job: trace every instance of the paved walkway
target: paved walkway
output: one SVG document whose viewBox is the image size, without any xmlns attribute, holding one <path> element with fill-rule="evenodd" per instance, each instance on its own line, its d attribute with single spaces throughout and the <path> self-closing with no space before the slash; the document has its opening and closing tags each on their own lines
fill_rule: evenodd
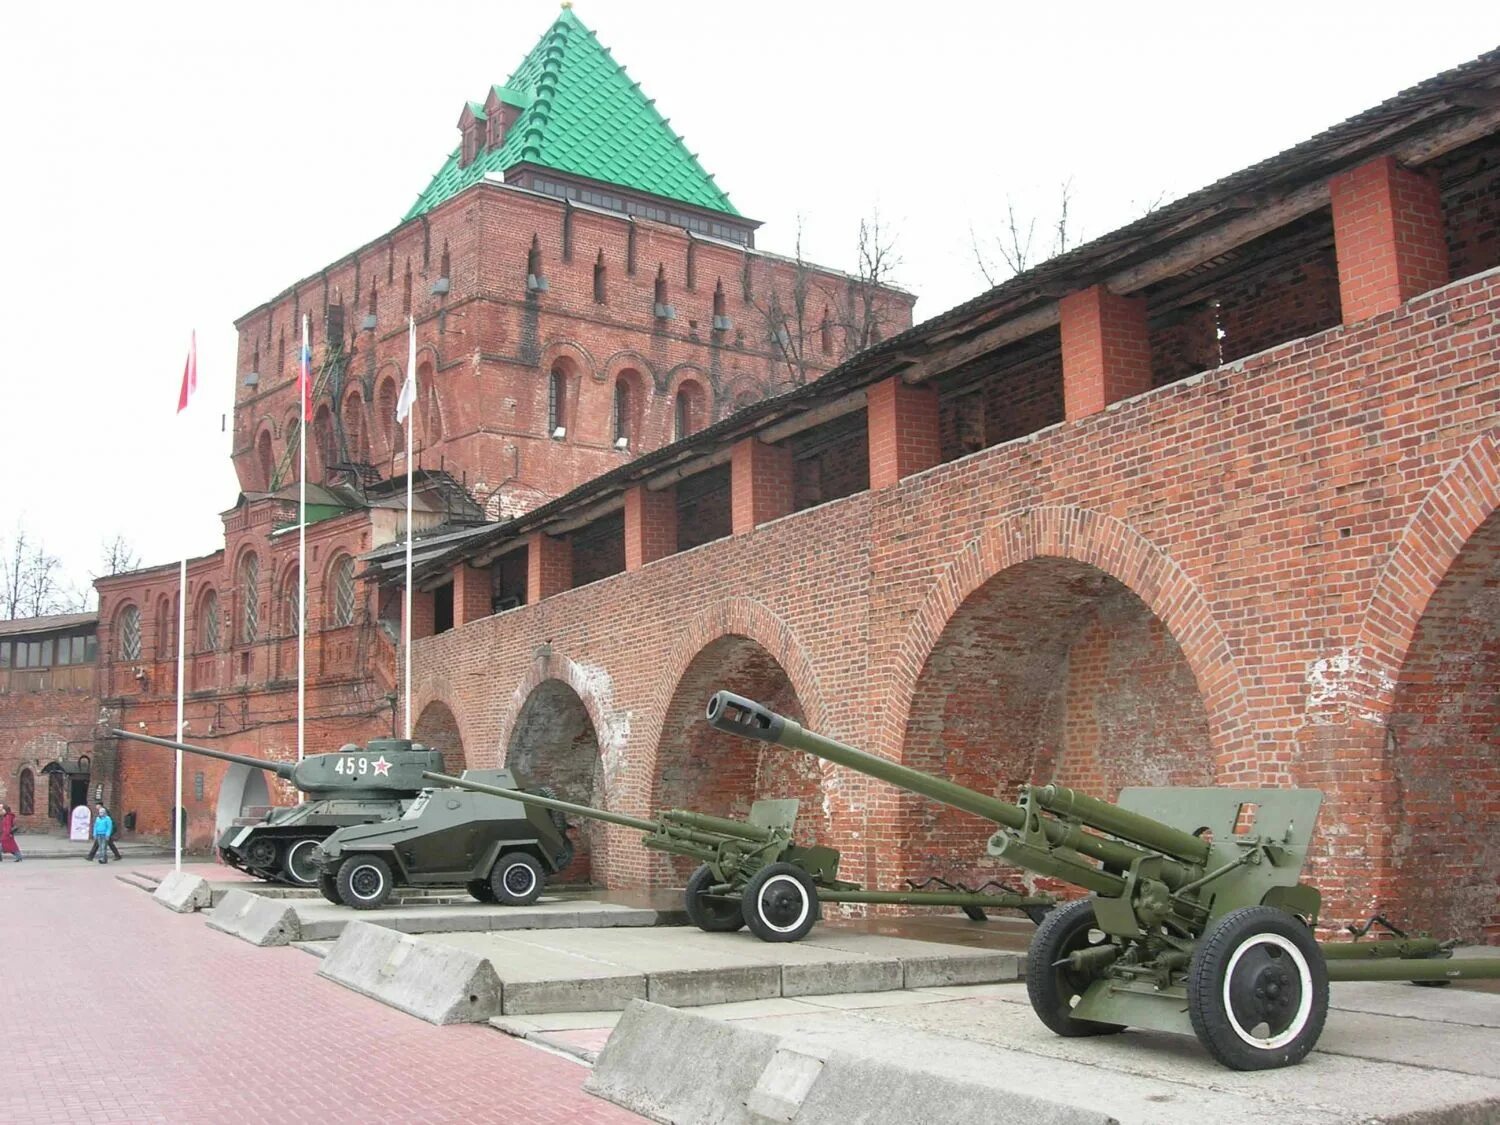
<svg viewBox="0 0 1500 1125">
<path fill-rule="evenodd" d="M 72 841 L 65 833 L 16 833 L 17 843 L 25 859 L 82 859 L 89 851 L 92 841 Z M 124 860 L 149 857 L 158 860 L 164 856 L 171 857 L 171 845 L 165 847 L 149 841 L 139 841 L 132 838 L 120 838 L 115 841 Z M 7 857 L 6 862 L 13 862 L 13 857 Z"/>
<path fill-rule="evenodd" d="M 0 869 L 0 1018 L 8 1042 L 0 1063 L 0 1121 L 15 1122 L 388 1122 L 627 1122 L 643 1120 L 582 1092 L 585 1067 L 482 1026 L 433 1027 L 315 976 L 316 960 L 297 950 L 256 948 L 211 931 L 198 918 L 173 915 L 114 876 L 135 866 L 128 860 L 120 864 L 6 863 Z"/>
</svg>

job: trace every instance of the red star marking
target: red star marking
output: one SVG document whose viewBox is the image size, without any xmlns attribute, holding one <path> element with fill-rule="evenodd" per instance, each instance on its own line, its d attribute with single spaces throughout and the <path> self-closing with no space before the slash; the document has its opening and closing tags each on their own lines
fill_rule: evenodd
<svg viewBox="0 0 1500 1125">
<path fill-rule="evenodd" d="M 372 763 L 375 776 L 388 776 L 391 765 L 383 756 Z"/>
</svg>

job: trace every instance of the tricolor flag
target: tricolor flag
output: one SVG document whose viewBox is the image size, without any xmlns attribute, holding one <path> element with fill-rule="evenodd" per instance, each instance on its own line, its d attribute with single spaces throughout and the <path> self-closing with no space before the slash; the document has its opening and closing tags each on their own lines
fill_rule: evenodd
<svg viewBox="0 0 1500 1125">
<path fill-rule="evenodd" d="M 409 351 L 408 368 L 405 381 L 397 401 L 395 418 L 398 423 L 405 422 L 417 397 L 416 368 L 416 347 L 414 325 L 414 318 L 409 318 Z"/>
<path fill-rule="evenodd" d="M 182 377 L 177 408 L 179 414 L 187 408 L 191 396 L 196 390 L 197 381 L 196 360 L 196 334 L 194 330 L 190 337 L 190 347 Z"/>
<path fill-rule="evenodd" d="M 304 420 L 310 422 L 313 418 L 312 402 L 313 398 L 312 359 L 309 341 L 309 317 L 304 315 L 302 329 L 302 342 L 299 357 L 299 386 L 302 396 Z"/>
</svg>

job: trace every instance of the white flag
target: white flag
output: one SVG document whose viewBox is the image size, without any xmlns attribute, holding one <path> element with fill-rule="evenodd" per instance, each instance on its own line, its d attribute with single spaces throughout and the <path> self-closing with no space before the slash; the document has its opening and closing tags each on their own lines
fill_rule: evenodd
<svg viewBox="0 0 1500 1125">
<path fill-rule="evenodd" d="M 397 422 L 405 422 L 417 398 L 416 367 L 416 346 L 414 324 L 414 319 L 409 319 L 409 354 L 407 374 L 397 402 L 395 416 Z"/>
</svg>

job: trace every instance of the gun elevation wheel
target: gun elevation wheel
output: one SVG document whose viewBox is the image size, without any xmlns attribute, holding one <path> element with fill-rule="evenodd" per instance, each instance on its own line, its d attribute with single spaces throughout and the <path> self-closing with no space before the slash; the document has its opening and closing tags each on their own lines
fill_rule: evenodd
<svg viewBox="0 0 1500 1125">
<path fill-rule="evenodd" d="M 344 861 L 339 868 L 336 880 L 338 895 L 344 904 L 357 909 L 373 909 L 381 905 L 389 896 L 392 890 L 392 879 L 389 865 L 377 856 L 354 856 Z"/>
<path fill-rule="evenodd" d="M 483 903 L 495 903 L 495 895 L 488 879 L 470 880 L 466 885 L 466 890 L 470 896 Z"/>
<path fill-rule="evenodd" d="M 328 901 L 335 904 L 342 904 L 342 900 L 339 895 L 336 876 L 319 874 L 317 883 L 320 894 Z"/>
<path fill-rule="evenodd" d="M 1035 1013 L 1047 1027 L 1060 1036 L 1077 1037 L 1113 1034 L 1124 1030 L 1124 1026 L 1074 1018 L 1071 1011 L 1096 978 L 1091 972 L 1074 968 L 1068 963 L 1069 954 L 1106 945 L 1109 939 L 1097 926 L 1092 899 L 1080 899 L 1055 908 L 1040 923 L 1029 948 L 1026 973 L 1028 995 Z"/>
<path fill-rule="evenodd" d="M 708 932 L 735 932 L 746 925 L 745 917 L 740 902 L 726 899 L 712 899 L 704 897 L 705 891 L 716 882 L 713 872 L 706 863 L 698 867 L 687 882 L 684 894 L 685 909 L 690 921 L 701 930 Z"/>
<path fill-rule="evenodd" d="M 277 850 L 276 841 L 271 838 L 261 837 L 251 840 L 244 850 L 245 860 L 248 866 L 259 869 L 270 870 L 276 867 Z"/>
<path fill-rule="evenodd" d="M 287 849 L 282 861 L 282 874 L 287 881 L 298 886 L 312 886 L 318 878 L 318 869 L 312 858 L 320 841 L 310 838 L 304 838 L 292 842 Z"/>
<path fill-rule="evenodd" d="M 1187 989 L 1191 1022 L 1198 1039 L 1219 1062 L 1238 1071 L 1276 1068 L 1299 1062 L 1318 1041 L 1327 1015 L 1328 984 L 1325 960 L 1311 932 L 1298 918 L 1274 907 L 1256 906 L 1238 909 L 1223 916 L 1205 934 L 1195 950 L 1189 968 Z"/>
<path fill-rule="evenodd" d="M 512 852 L 501 855 L 491 872 L 490 883 L 496 902 L 506 905 L 530 905 L 540 896 L 545 876 L 540 863 L 532 855 L 522 852 Z"/>
<path fill-rule="evenodd" d="M 779 862 L 765 866 L 751 878 L 745 889 L 740 906 L 745 923 L 756 937 L 765 942 L 792 942 L 804 938 L 815 923 L 818 915 L 816 889 L 811 877 L 801 868 L 789 863 Z"/>
</svg>

